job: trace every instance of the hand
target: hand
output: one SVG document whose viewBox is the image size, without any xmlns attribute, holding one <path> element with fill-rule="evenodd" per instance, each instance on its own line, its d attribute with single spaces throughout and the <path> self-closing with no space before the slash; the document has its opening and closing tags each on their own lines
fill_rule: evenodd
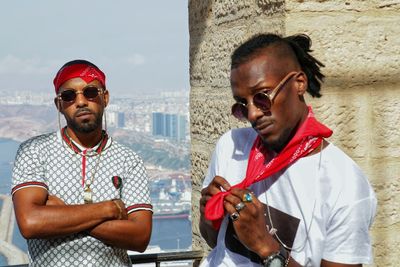
<svg viewBox="0 0 400 267">
<path fill-rule="evenodd" d="M 279 251 L 279 244 L 268 232 L 266 226 L 266 222 L 264 214 L 264 209 L 262 203 L 253 195 L 252 202 L 244 202 L 245 207 L 239 211 L 239 218 L 233 222 L 234 229 L 240 241 L 249 249 L 258 254 L 261 258 L 265 258 L 275 252 Z M 237 211 L 235 206 L 241 202 L 244 194 L 249 193 L 249 190 L 245 190 L 237 188 L 231 190 L 230 194 L 226 195 L 224 199 L 224 206 L 229 215 Z"/>
<path fill-rule="evenodd" d="M 128 216 L 125 205 L 123 201 L 119 199 L 114 199 L 112 201 L 116 209 L 116 213 L 119 214 L 115 217 L 119 220 L 125 220 L 129 217 Z"/>
<path fill-rule="evenodd" d="M 56 196 L 54 195 L 48 195 L 47 198 L 45 205 L 48 206 L 57 206 L 66 205 L 65 202 Z"/>
<path fill-rule="evenodd" d="M 222 189 L 226 191 L 230 190 L 231 187 L 229 183 L 223 178 L 219 176 L 215 176 L 214 178 L 209 185 L 205 188 L 201 190 L 200 207 L 200 213 L 202 218 L 204 218 L 204 214 L 205 206 L 209 199 L 214 195 L 222 191 Z"/>
<path fill-rule="evenodd" d="M 213 226 L 211 221 L 207 220 L 204 215 L 205 207 L 210 198 L 223 190 L 227 191 L 231 188 L 229 183 L 223 178 L 219 176 L 215 176 L 209 185 L 205 188 L 201 190 L 200 207 L 200 219 L 199 224 L 200 232 L 202 236 L 210 247 L 213 248 L 216 246 L 217 242 L 218 231 Z"/>
</svg>

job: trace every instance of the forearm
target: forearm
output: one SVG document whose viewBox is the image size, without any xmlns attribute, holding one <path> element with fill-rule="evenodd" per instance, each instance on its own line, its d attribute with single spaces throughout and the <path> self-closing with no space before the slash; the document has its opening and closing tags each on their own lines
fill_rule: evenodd
<svg viewBox="0 0 400 267">
<path fill-rule="evenodd" d="M 28 239 L 37 238 L 51 238 L 68 235 L 84 231 L 94 227 L 102 222 L 118 218 L 119 212 L 115 206 L 111 201 L 107 201 L 93 204 L 71 205 L 54 206 L 34 205 L 25 213 L 17 213 L 17 218 L 20 229 L 23 236 Z"/>
<path fill-rule="evenodd" d="M 146 249 L 150 239 L 152 227 L 152 211 L 137 211 L 141 214 L 131 214 L 127 220 L 109 220 L 98 225 L 89 231 L 90 235 L 109 245 L 129 250 L 142 252 Z"/>
</svg>

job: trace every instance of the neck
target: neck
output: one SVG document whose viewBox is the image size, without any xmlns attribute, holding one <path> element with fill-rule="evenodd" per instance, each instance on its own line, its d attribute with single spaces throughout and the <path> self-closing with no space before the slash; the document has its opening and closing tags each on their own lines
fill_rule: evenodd
<svg viewBox="0 0 400 267">
<path fill-rule="evenodd" d="M 100 141 L 102 137 L 102 129 L 100 128 L 94 130 L 94 131 L 87 133 L 76 132 L 69 127 L 67 127 L 67 133 L 68 135 L 73 141 L 86 148 L 91 148 L 98 144 Z"/>
<path fill-rule="evenodd" d="M 270 144 L 266 143 L 264 144 L 277 154 L 279 154 L 288 144 L 293 138 L 303 123 L 304 123 L 308 116 L 308 108 L 305 104 L 304 109 L 303 108 L 301 114 L 298 119 L 296 124 L 295 127 L 285 129 L 285 130 L 280 137 L 280 140 L 274 144 Z"/>
</svg>

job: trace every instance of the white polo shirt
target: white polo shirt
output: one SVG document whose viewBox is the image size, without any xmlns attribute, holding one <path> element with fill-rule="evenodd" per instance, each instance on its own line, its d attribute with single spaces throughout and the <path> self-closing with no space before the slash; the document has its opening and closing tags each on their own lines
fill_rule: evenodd
<svg viewBox="0 0 400 267">
<path fill-rule="evenodd" d="M 28 140 L 21 144 L 17 153 L 13 171 L 13 182 L 12 194 L 23 187 L 38 186 L 48 190 L 49 194 L 57 196 L 67 204 L 83 204 L 83 169 L 85 169 L 85 178 L 90 180 L 99 155 L 84 158 L 64 143 L 59 132 L 38 136 Z M 104 145 L 91 188 L 93 195 L 93 202 L 97 202 L 119 198 L 125 203 L 128 213 L 140 210 L 152 210 L 149 193 L 147 174 L 142 161 L 132 150 L 109 138 Z M 126 250 L 110 246 L 84 233 L 80 233 L 60 238 L 46 239 L 27 239 L 31 266 L 114 266 L 131 266 Z M 122 186 L 114 185 L 115 176 L 121 177 Z"/>
</svg>

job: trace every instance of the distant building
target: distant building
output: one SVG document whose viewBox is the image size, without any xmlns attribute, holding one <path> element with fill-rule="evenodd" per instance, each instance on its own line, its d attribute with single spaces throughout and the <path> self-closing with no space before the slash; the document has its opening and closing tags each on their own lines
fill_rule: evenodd
<svg viewBox="0 0 400 267">
<path fill-rule="evenodd" d="M 154 113 L 152 113 L 152 135 L 155 136 L 165 136 L 165 128 L 164 113 L 156 112 Z"/>
<path fill-rule="evenodd" d="M 165 137 L 174 140 L 181 141 L 185 140 L 186 136 L 186 129 L 187 121 L 185 116 L 177 114 L 173 114 L 158 112 L 154 112 L 152 115 L 152 136 L 158 136 Z"/>
<path fill-rule="evenodd" d="M 125 113 L 121 112 L 118 112 L 117 119 L 117 127 L 120 128 L 124 128 L 125 126 Z"/>
</svg>

